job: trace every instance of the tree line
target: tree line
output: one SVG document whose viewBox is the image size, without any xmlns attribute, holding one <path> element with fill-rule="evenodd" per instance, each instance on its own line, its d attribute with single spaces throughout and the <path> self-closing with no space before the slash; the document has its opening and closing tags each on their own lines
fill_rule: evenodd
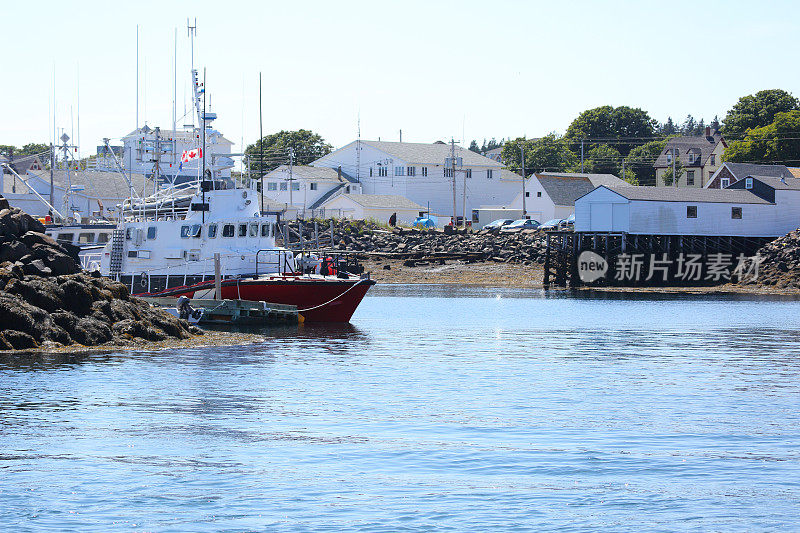
<svg viewBox="0 0 800 533">
<path fill-rule="evenodd" d="M 655 185 L 655 170 L 652 165 L 664 149 L 668 139 L 675 136 L 704 136 L 708 125 L 712 134 L 717 131 L 724 135 L 728 146 L 723 160 L 735 162 L 780 163 L 789 166 L 800 165 L 800 102 L 788 92 L 780 89 L 772 89 L 741 97 L 720 122 L 716 115 L 707 125 L 702 117 L 699 121 L 690 115 L 679 125 L 670 117 L 661 124 L 641 108 L 604 106 L 583 111 L 570 125 L 564 135 L 552 133 L 538 139 L 519 138 L 502 142 L 502 160 L 512 171 L 521 171 L 521 154 L 524 147 L 526 175 L 538 171 L 604 173 L 614 174 L 632 183 L 646 185 Z M 470 148 L 477 148 L 477 141 L 472 141 Z M 485 152 L 482 147 L 473 151 Z"/>
</svg>

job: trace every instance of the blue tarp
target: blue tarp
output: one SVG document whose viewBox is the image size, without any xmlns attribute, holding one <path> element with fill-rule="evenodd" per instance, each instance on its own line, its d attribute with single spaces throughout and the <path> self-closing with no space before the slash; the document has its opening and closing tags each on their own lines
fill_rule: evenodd
<svg viewBox="0 0 800 533">
<path fill-rule="evenodd" d="M 430 216 L 426 217 L 418 217 L 414 222 L 413 227 L 420 229 L 425 229 L 434 228 L 437 226 L 437 222 L 435 218 Z"/>
</svg>

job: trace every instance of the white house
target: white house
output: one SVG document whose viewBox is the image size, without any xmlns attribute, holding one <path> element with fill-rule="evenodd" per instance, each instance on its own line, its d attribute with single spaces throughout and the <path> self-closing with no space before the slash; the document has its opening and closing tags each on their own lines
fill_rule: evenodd
<svg viewBox="0 0 800 533">
<path fill-rule="evenodd" d="M 152 129 L 145 125 L 122 137 L 123 149 L 122 164 L 129 172 L 150 175 L 154 172 L 156 155 L 160 151 L 159 170 L 161 175 L 176 179 L 176 183 L 191 181 L 198 178 L 201 172 L 202 162 L 200 158 L 181 164 L 181 156 L 184 151 L 195 150 L 203 147 L 203 132 L 201 128 L 181 131 L 172 130 Z M 220 132 L 208 126 L 205 137 L 206 155 L 206 170 L 211 172 L 214 179 L 229 179 L 234 162 L 231 156 L 232 141 L 224 138 Z M 117 169 L 113 167 L 97 169 L 113 171 Z M 111 164 L 112 160 L 106 159 L 104 164 Z"/>
<path fill-rule="evenodd" d="M 263 185 L 265 197 L 269 198 L 272 202 L 294 208 L 299 212 L 316 211 L 324 201 L 336 194 L 357 194 L 361 192 L 362 186 L 351 177 L 344 174 L 340 170 L 326 167 L 317 167 L 300 165 L 291 167 L 283 165 L 264 175 Z"/>
<path fill-rule="evenodd" d="M 335 168 L 341 167 L 343 172 L 362 184 L 364 194 L 392 195 L 405 197 L 420 205 L 429 206 L 432 212 L 443 213 L 453 216 L 453 171 L 450 162 L 452 146 L 444 143 L 421 143 L 370 141 L 361 140 L 353 142 L 313 162 L 313 166 Z M 518 189 L 513 182 L 498 179 L 503 164 L 456 145 L 454 149 L 456 162 L 455 183 L 456 216 L 461 216 L 465 211 L 469 218 L 472 210 L 484 205 L 499 205 L 510 203 Z"/>
<path fill-rule="evenodd" d="M 800 227 L 800 179 L 751 176 L 726 189 L 700 189 L 657 187 L 626 187 L 612 188 L 600 186 L 575 201 L 575 232 L 621 232 L 633 234 L 768 237 L 781 236 Z"/>
<path fill-rule="evenodd" d="M 321 206 L 325 217 L 367 220 L 372 219 L 379 222 L 387 223 L 392 215 L 396 213 L 398 225 L 411 225 L 417 217 L 426 214 L 426 208 L 404 197 L 396 195 L 350 194 L 340 194 L 324 201 Z"/>
<path fill-rule="evenodd" d="M 594 174 L 542 172 L 533 174 L 527 179 L 525 195 L 525 210 L 528 217 L 538 221 L 543 222 L 553 219 L 566 219 L 575 212 L 575 200 L 599 186 L 614 187 L 627 187 L 629 183 L 611 174 Z M 521 189 L 509 206 L 513 209 L 523 210 Z"/>
</svg>

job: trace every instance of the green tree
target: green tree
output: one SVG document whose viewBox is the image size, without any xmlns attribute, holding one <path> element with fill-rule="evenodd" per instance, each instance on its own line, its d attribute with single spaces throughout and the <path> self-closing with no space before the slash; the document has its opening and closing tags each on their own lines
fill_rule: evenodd
<svg viewBox="0 0 800 533">
<path fill-rule="evenodd" d="M 619 175 L 621 171 L 622 156 L 618 150 L 606 144 L 601 144 L 594 147 L 585 154 L 584 167 L 584 172 L 589 173 L 602 173 Z M 575 171 L 580 171 L 580 162 L 576 163 Z"/>
<path fill-rule="evenodd" d="M 472 140 L 469 146 L 469 150 L 474 152 L 479 153 L 481 152 L 481 148 L 478 145 L 476 140 Z"/>
<path fill-rule="evenodd" d="M 526 175 L 540 171 L 566 172 L 573 169 L 577 161 L 577 156 L 570 150 L 568 145 L 563 138 L 552 133 L 539 139 L 531 139 L 519 138 L 505 142 L 502 151 L 502 159 L 509 168 L 515 171 L 521 171 L 521 147 L 524 147 Z"/>
<path fill-rule="evenodd" d="M 49 156 L 50 152 L 50 144 L 34 143 L 28 143 L 21 148 L 15 151 L 15 156 L 21 156 L 34 155 L 36 154 Z"/>
<path fill-rule="evenodd" d="M 774 122 L 777 114 L 800 109 L 800 102 L 788 92 L 780 89 L 761 90 L 755 94 L 742 97 L 738 101 L 728 113 L 724 120 L 723 133 L 729 138 L 739 138 L 744 136 L 748 129 L 753 129 L 767 126 Z"/>
<path fill-rule="evenodd" d="M 684 174 L 685 170 L 683 166 L 678 159 L 675 163 L 675 170 L 674 174 L 675 178 L 673 179 L 673 166 L 669 166 L 661 178 L 663 182 L 666 186 L 672 186 L 675 182 L 674 179 L 678 179 Z"/>
<path fill-rule="evenodd" d="M 294 165 L 307 165 L 317 159 L 331 152 L 332 148 L 320 135 L 308 130 L 301 129 L 296 131 L 282 131 L 268 135 L 246 148 L 245 155 L 251 172 L 258 174 L 260 170 L 265 173 L 270 171 L 283 164 L 288 164 L 290 149 L 294 151 Z M 260 158 L 262 146 L 263 146 L 263 162 Z"/>
<path fill-rule="evenodd" d="M 607 105 L 582 112 L 568 127 L 565 137 L 573 146 L 579 146 L 581 139 L 585 139 L 590 144 L 589 149 L 594 147 L 593 139 L 623 138 L 628 139 L 640 137 L 650 137 L 654 134 L 657 122 L 649 116 L 647 112 L 639 108 L 633 108 L 626 106 L 614 107 Z M 626 156 L 636 143 L 623 143 L 615 145 L 619 152 Z"/>
<path fill-rule="evenodd" d="M 653 165 L 655 161 L 663 151 L 667 143 L 667 139 L 662 140 L 652 141 L 634 148 L 625 159 L 626 170 L 626 174 L 632 173 L 635 179 L 636 184 L 653 186 L 656 185 L 655 169 Z M 633 182 L 633 180 L 623 177 L 627 181 Z"/>
<path fill-rule="evenodd" d="M 720 124 L 719 120 L 717 115 L 715 115 L 713 120 L 712 121 L 709 125 L 713 134 L 715 131 L 719 131 L 721 127 Z"/>
<path fill-rule="evenodd" d="M 748 130 L 744 139 L 731 142 L 725 152 L 724 157 L 725 161 L 740 162 L 765 163 L 781 163 L 791 167 L 800 164 L 800 141 L 796 132 L 800 131 L 800 110 L 777 113 L 773 122 L 766 126 Z"/>
<path fill-rule="evenodd" d="M 658 128 L 658 133 L 666 136 L 678 134 L 678 130 L 674 123 L 673 119 L 670 117 L 668 117 L 667 121 Z"/>
</svg>

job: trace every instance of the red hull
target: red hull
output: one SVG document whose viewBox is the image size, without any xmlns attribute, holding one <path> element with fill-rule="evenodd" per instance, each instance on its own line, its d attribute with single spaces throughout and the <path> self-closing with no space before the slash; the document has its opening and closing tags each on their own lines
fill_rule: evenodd
<svg viewBox="0 0 800 533">
<path fill-rule="evenodd" d="M 296 306 L 306 322 L 348 322 L 368 290 L 376 281 L 368 279 L 341 279 L 329 278 L 325 279 L 285 276 L 254 279 L 224 280 L 222 284 L 222 298 L 258 301 Z M 185 287 L 171 289 L 156 295 L 178 297 L 184 295 L 192 297 L 196 291 L 212 288 L 215 284 L 211 281 Z"/>
</svg>

